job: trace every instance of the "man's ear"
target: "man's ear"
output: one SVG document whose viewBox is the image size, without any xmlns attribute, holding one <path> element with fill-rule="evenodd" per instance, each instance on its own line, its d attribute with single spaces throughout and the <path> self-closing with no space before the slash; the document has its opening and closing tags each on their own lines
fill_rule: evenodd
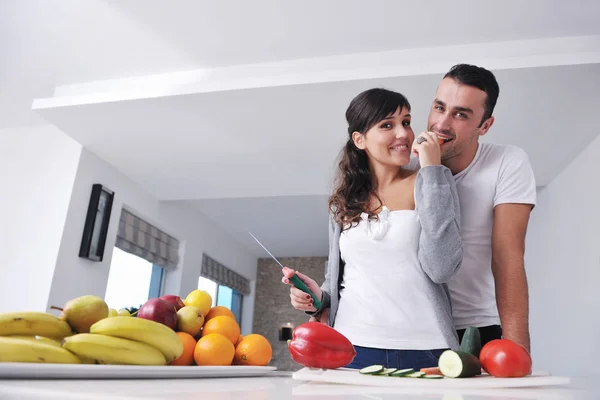
<svg viewBox="0 0 600 400">
<path fill-rule="evenodd" d="M 483 123 L 480 129 L 479 136 L 483 136 L 486 134 L 493 124 L 495 120 L 494 116 L 491 116 Z"/>
<path fill-rule="evenodd" d="M 352 139 L 356 147 L 362 150 L 364 150 L 366 147 L 364 143 L 364 135 L 357 131 L 354 131 L 352 135 Z"/>
</svg>

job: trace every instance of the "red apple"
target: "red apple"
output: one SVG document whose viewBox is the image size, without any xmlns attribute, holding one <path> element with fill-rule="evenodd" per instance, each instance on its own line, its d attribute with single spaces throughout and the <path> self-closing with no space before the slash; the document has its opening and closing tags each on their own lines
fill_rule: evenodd
<svg viewBox="0 0 600 400">
<path fill-rule="evenodd" d="M 174 330 L 177 325 L 177 311 L 174 305 L 169 302 L 159 298 L 152 298 L 147 301 L 139 310 L 137 314 L 137 318 L 142 318 L 154 321 L 165 325 Z"/>
<path fill-rule="evenodd" d="M 177 310 L 178 310 L 185 306 L 184 302 L 182 300 L 179 296 L 173 295 L 164 295 L 159 297 L 159 298 L 168 302 L 174 305 L 176 309 Z"/>
</svg>

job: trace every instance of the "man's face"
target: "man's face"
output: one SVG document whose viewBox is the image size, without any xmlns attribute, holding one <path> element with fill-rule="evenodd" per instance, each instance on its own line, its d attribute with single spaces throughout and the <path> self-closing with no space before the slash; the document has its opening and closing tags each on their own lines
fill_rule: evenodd
<svg viewBox="0 0 600 400">
<path fill-rule="evenodd" d="M 460 155 L 466 149 L 476 149 L 478 136 L 484 135 L 492 124 L 494 118 L 489 118 L 482 125 L 481 123 L 485 110 L 485 102 L 488 95 L 483 91 L 474 87 L 461 84 L 451 78 L 444 78 L 438 87 L 428 118 L 428 130 L 436 133 L 446 142 L 441 145 L 441 155 L 443 161 Z"/>
</svg>

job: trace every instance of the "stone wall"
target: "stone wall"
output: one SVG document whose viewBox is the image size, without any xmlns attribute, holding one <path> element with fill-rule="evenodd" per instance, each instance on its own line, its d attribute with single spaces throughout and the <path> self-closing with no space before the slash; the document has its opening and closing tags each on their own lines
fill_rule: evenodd
<svg viewBox="0 0 600 400">
<path fill-rule="evenodd" d="M 262 258 L 258 260 L 253 328 L 253 332 L 264 335 L 273 346 L 273 357 L 270 365 L 276 366 L 278 370 L 287 371 L 295 371 L 302 367 L 291 359 L 287 346 L 287 342 L 279 340 L 279 328 L 290 323 L 293 328 L 309 320 L 309 316 L 303 312 L 296 310 L 291 306 L 289 294 L 289 286 L 281 282 L 282 275 L 280 266 L 271 259 Z M 322 283 L 324 279 L 326 257 L 292 257 L 279 259 L 282 264 L 307 275 Z"/>
</svg>

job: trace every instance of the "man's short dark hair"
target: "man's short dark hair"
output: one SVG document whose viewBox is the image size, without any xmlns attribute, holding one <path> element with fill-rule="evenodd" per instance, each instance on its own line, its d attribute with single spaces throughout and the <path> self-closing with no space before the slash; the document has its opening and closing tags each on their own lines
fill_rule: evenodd
<svg viewBox="0 0 600 400">
<path fill-rule="evenodd" d="M 478 88 L 487 94 L 486 102 L 484 106 L 485 110 L 484 115 L 482 119 L 481 124 L 490 117 L 492 116 L 499 94 L 499 85 L 493 73 L 485 68 L 467 64 L 456 64 L 446 74 L 444 78 L 451 78 L 459 83 Z"/>
</svg>

